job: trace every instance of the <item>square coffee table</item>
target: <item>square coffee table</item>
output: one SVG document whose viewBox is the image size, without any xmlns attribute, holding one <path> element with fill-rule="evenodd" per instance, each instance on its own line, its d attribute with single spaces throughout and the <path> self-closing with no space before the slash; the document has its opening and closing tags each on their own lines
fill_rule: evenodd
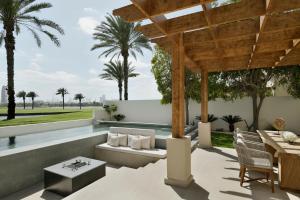
<svg viewBox="0 0 300 200">
<path fill-rule="evenodd" d="M 64 196 L 66 196 L 74 192 L 75 192 L 91 183 L 105 176 L 106 174 L 106 162 L 101 161 L 83 157 L 77 157 L 70 160 L 62 162 L 58 164 L 45 168 L 44 169 L 44 186 L 46 190 L 54 192 Z"/>
</svg>

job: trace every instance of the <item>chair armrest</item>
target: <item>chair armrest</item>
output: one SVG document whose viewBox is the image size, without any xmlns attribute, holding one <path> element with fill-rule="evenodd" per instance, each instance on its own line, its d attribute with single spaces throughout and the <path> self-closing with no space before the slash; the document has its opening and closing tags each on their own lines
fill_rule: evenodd
<svg viewBox="0 0 300 200">
<path fill-rule="evenodd" d="M 241 134 L 240 135 L 243 139 L 256 142 L 260 142 L 261 144 L 262 141 L 260 137 L 259 136 L 251 135 L 240 133 L 237 135 Z"/>
<path fill-rule="evenodd" d="M 247 151 L 251 157 L 262 158 L 268 159 L 271 162 L 269 163 L 273 163 L 273 157 L 269 152 L 257 150 L 248 148 Z"/>
<path fill-rule="evenodd" d="M 265 147 L 263 143 L 258 143 L 250 141 L 244 140 L 245 145 L 249 148 L 258 150 L 263 151 L 265 151 Z"/>
</svg>

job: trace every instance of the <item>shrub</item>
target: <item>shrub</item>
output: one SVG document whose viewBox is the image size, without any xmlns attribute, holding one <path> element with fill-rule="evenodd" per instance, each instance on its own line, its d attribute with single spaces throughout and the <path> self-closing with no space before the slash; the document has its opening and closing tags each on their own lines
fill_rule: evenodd
<svg viewBox="0 0 300 200">
<path fill-rule="evenodd" d="M 212 122 L 211 123 L 217 120 L 219 118 L 217 117 L 212 114 L 208 114 L 208 122 Z M 201 121 L 201 116 L 196 116 L 195 119 Z"/>
<path fill-rule="evenodd" d="M 125 115 L 122 114 L 118 114 L 113 116 L 116 121 L 123 121 L 121 120 L 125 119 Z"/>
<path fill-rule="evenodd" d="M 234 129 L 234 124 L 238 122 L 243 121 L 241 117 L 236 115 L 237 116 L 229 115 L 225 115 L 227 116 L 223 116 L 221 119 L 227 123 L 229 124 L 229 131 L 232 132 L 233 132 L 235 128 Z"/>
</svg>

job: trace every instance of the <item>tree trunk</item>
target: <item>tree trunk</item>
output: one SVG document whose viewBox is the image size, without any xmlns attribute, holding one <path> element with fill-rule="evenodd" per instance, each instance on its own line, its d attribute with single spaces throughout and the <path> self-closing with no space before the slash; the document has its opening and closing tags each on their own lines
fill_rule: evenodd
<svg viewBox="0 0 300 200">
<path fill-rule="evenodd" d="M 80 111 L 82 106 L 81 103 L 81 99 L 79 99 Z"/>
<path fill-rule="evenodd" d="M 185 116 L 186 120 L 186 125 L 189 125 L 189 99 L 187 98 L 185 98 L 185 110 L 186 118 Z"/>
<path fill-rule="evenodd" d="M 34 108 L 34 98 L 32 98 L 32 111 Z"/>
<path fill-rule="evenodd" d="M 8 92 L 7 90 L 8 98 L 8 107 L 7 120 L 14 119 L 15 117 L 15 109 L 16 103 L 15 105 L 15 101 L 14 78 L 14 57 L 15 43 L 15 39 L 13 34 L 14 30 L 14 26 L 13 23 L 8 25 L 4 25 L 4 29 L 6 30 L 5 43 L 6 52 L 7 58 L 7 78 L 8 84 L 7 82 Z"/>
<path fill-rule="evenodd" d="M 259 99 L 259 103 L 257 102 L 258 100 L 258 96 L 256 93 L 252 95 L 253 113 L 253 121 L 252 125 L 248 128 L 251 130 L 252 128 L 252 131 L 256 131 L 259 127 L 259 116 L 262 105 L 265 97 L 261 96 Z"/>
<path fill-rule="evenodd" d="M 26 108 L 26 106 L 25 97 L 23 97 L 23 105 L 24 111 Z"/>
<path fill-rule="evenodd" d="M 62 96 L 63 100 L 63 111 L 64 109 L 64 95 Z"/>
<path fill-rule="evenodd" d="M 123 71 L 124 69 L 124 100 L 127 101 L 128 99 L 128 55 L 129 57 L 128 52 L 125 52 L 123 53 L 122 54 L 124 61 L 123 66 L 124 64 L 123 69 L 124 67 Z"/>
<path fill-rule="evenodd" d="M 122 86 L 123 88 L 122 83 L 122 79 L 121 82 L 120 80 L 118 84 L 119 92 L 119 100 L 122 101 Z"/>
</svg>

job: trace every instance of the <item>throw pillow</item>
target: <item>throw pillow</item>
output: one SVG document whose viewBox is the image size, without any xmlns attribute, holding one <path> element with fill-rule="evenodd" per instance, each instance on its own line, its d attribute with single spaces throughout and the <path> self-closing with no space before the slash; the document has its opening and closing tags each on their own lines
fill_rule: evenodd
<svg viewBox="0 0 300 200">
<path fill-rule="evenodd" d="M 115 133 L 110 133 L 109 131 L 107 138 L 107 143 L 109 143 L 111 136 L 117 136 L 119 134 Z"/>
<path fill-rule="evenodd" d="M 127 140 L 127 135 L 125 134 L 118 134 L 119 140 L 119 145 L 122 146 L 127 146 L 128 140 L 127 142 L 128 138 Z"/>
<path fill-rule="evenodd" d="M 134 138 L 139 138 L 139 136 L 137 135 L 128 135 L 128 146 L 131 147 L 133 137 Z"/>
<path fill-rule="evenodd" d="M 120 139 L 119 136 L 111 136 L 109 142 L 108 143 L 110 146 L 117 147 L 119 146 Z"/>
<path fill-rule="evenodd" d="M 142 147 L 142 149 L 150 149 L 151 148 L 150 145 L 151 147 L 150 142 L 150 136 L 140 136 L 141 141 L 142 145 L 141 143 Z"/>
<path fill-rule="evenodd" d="M 131 141 L 131 148 L 133 149 L 140 150 L 142 146 L 141 139 L 137 137 L 133 137 Z"/>
</svg>

